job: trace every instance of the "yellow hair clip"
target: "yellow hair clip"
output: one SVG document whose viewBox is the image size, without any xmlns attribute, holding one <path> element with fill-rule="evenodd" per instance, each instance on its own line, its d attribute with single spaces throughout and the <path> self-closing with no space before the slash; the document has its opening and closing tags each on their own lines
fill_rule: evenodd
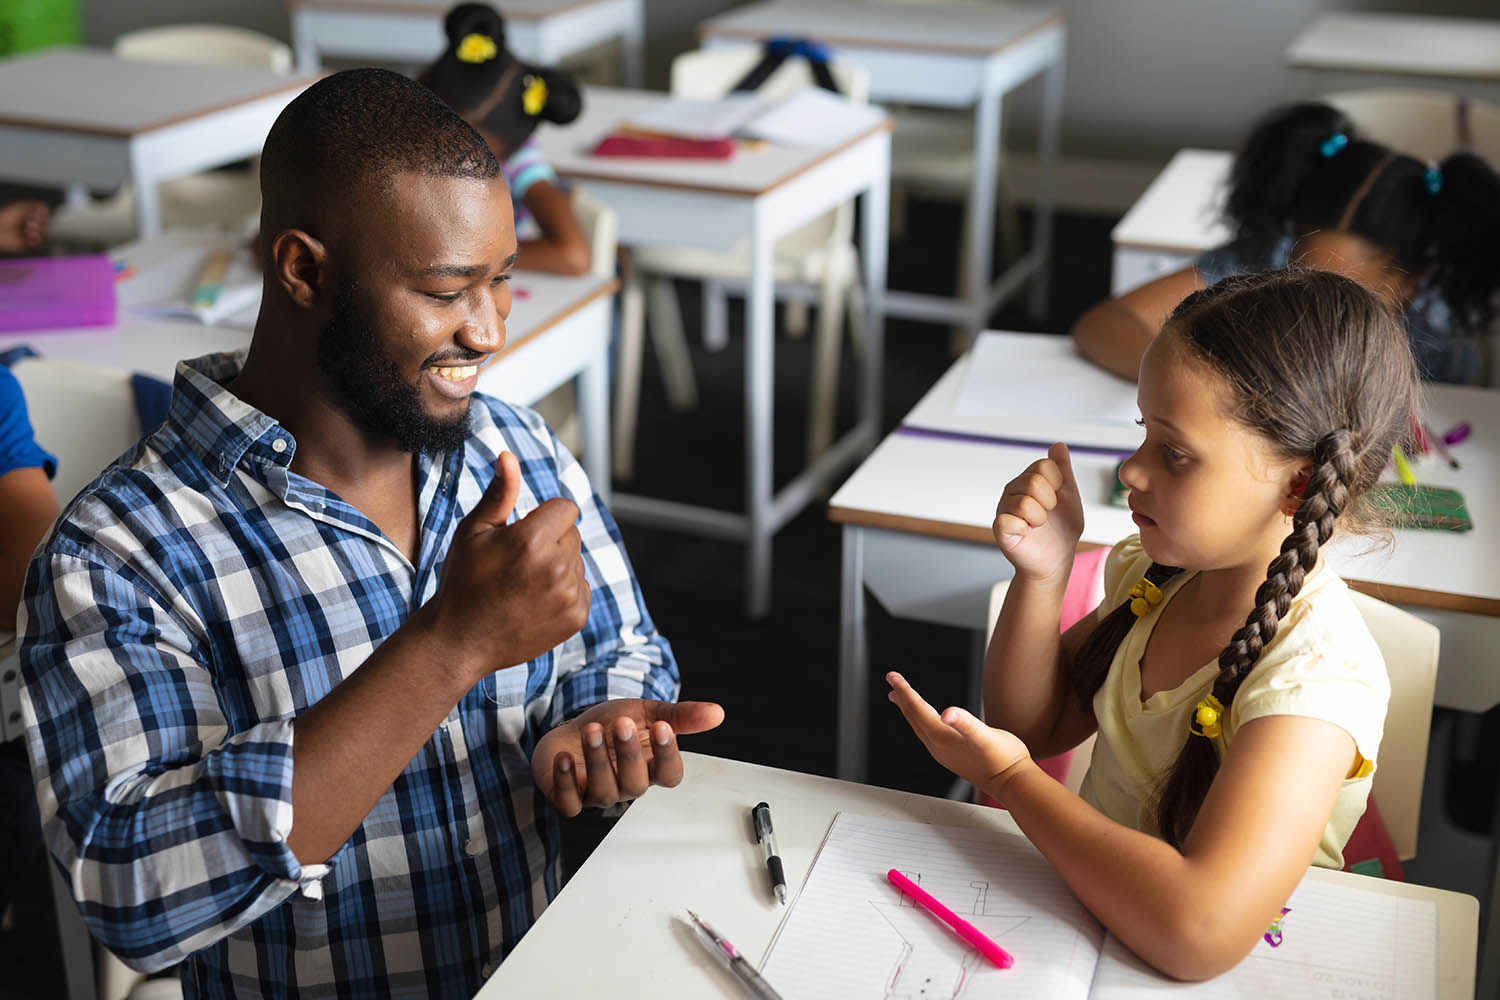
<svg viewBox="0 0 1500 1000">
<path fill-rule="evenodd" d="M 1211 692 L 1198 702 L 1189 725 L 1190 733 L 1210 739 L 1217 739 L 1222 731 L 1222 719 L 1225 708 Z"/>
<path fill-rule="evenodd" d="M 522 104 L 524 112 L 530 116 L 539 115 L 545 106 L 549 92 L 546 83 L 540 76 L 529 75 L 523 80 L 524 88 L 522 96 Z"/>
<path fill-rule="evenodd" d="M 489 36 L 477 33 L 472 33 L 465 36 L 460 42 L 456 50 L 456 57 L 461 61 L 473 64 L 483 63 L 496 57 L 498 50 L 496 42 Z"/>
<path fill-rule="evenodd" d="M 1162 604 L 1163 594 L 1159 587 L 1148 579 L 1143 577 L 1128 592 L 1131 611 L 1138 617 L 1144 616 L 1152 607 Z"/>
</svg>

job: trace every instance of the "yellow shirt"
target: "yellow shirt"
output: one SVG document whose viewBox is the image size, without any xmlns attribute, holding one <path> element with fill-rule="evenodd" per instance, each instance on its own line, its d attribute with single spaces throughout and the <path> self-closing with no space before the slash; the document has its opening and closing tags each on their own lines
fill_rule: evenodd
<svg viewBox="0 0 1500 1000">
<path fill-rule="evenodd" d="M 1278 629 L 1237 692 L 1216 745 L 1221 758 L 1238 728 L 1254 719 L 1272 715 L 1300 715 L 1327 720 L 1348 731 L 1368 766 L 1342 784 L 1313 864 L 1336 869 L 1343 866 L 1342 849 L 1365 808 L 1391 691 L 1383 659 L 1340 577 L 1322 566 L 1309 575 Z M 1188 723 L 1196 703 L 1210 691 L 1219 668 L 1216 661 L 1204 665 L 1177 687 L 1141 700 L 1140 662 L 1152 630 L 1165 606 L 1194 573 L 1180 572 L 1163 587 L 1164 600 L 1136 621 L 1117 651 L 1104 682 L 1092 701 L 1099 731 L 1090 767 L 1081 784 L 1080 796 L 1117 822 L 1158 837 L 1153 794 L 1189 737 Z M 1120 604 L 1151 563 L 1134 535 L 1115 546 L 1105 565 L 1105 598 L 1096 614 L 1101 618 Z"/>
</svg>

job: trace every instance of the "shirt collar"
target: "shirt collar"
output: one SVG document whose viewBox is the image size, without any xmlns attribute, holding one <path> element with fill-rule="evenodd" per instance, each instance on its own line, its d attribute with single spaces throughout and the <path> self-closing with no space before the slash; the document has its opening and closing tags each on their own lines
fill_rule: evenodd
<svg viewBox="0 0 1500 1000">
<path fill-rule="evenodd" d="M 278 422 L 237 397 L 224 387 L 239 374 L 245 360 L 246 350 L 207 355 L 179 362 L 174 378 L 173 393 L 168 412 L 168 423 L 176 428 L 187 445 L 198 454 L 204 465 L 222 486 L 227 485 L 232 472 L 247 455 L 285 468 L 290 465 L 295 451 L 295 439 Z"/>
</svg>

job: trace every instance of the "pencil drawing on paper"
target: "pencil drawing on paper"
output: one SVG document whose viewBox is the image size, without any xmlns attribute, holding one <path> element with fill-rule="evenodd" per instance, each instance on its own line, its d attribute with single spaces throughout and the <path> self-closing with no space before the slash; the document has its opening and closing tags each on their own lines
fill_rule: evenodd
<svg viewBox="0 0 1500 1000">
<path fill-rule="evenodd" d="M 964 995 L 965 988 L 974 972 L 982 970 L 988 962 L 977 950 L 960 939 L 945 925 L 904 895 L 897 893 L 896 900 L 870 900 L 871 904 L 895 931 L 900 943 L 884 985 L 883 1000 L 956 1000 Z M 1024 915 L 987 912 L 989 881 L 971 881 L 968 913 L 956 906 L 954 910 L 992 939 L 998 939 L 1024 925 L 1031 917 Z M 902 872 L 915 882 L 921 883 L 920 872 Z"/>
</svg>

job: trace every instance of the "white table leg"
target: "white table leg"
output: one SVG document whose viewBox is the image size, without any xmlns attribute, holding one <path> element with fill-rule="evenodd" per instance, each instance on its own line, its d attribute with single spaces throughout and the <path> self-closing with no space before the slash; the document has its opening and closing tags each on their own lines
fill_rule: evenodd
<svg viewBox="0 0 1500 1000">
<path fill-rule="evenodd" d="M 967 206 L 968 218 L 966 256 L 968 315 L 963 325 L 969 345 L 986 324 L 989 290 L 991 282 L 999 140 L 1002 108 L 1001 88 L 992 79 L 986 81 L 975 107 L 975 169 L 971 180 Z"/>
<path fill-rule="evenodd" d="M 624 87 L 639 88 L 643 86 L 644 13 L 644 0 L 637 0 L 633 5 L 632 13 L 621 36 L 621 65 Z"/>
<path fill-rule="evenodd" d="M 584 451 L 583 462 L 596 494 L 608 504 L 611 482 L 611 467 L 609 442 L 608 333 L 600 339 L 600 346 L 589 363 L 579 374 L 576 381 L 582 442 Z M 610 313 L 605 309 L 603 322 L 608 326 Z"/>
<path fill-rule="evenodd" d="M 1062 112 L 1062 92 L 1064 73 L 1064 53 L 1060 46 L 1056 58 L 1044 72 L 1038 153 L 1038 183 L 1033 216 L 1033 246 L 1040 257 L 1031 281 L 1028 311 L 1033 321 L 1045 317 L 1048 306 L 1055 204 L 1056 179 Z"/>
<path fill-rule="evenodd" d="M 873 448 L 881 431 L 883 416 L 883 342 L 888 244 L 888 217 L 890 198 L 890 143 L 888 135 L 880 147 L 881 162 L 869 188 L 860 195 L 861 225 L 861 260 L 864 270 L 865 291 L 863 343 L 859 346 L 863 380 L 859 388 L 858 421 L 861 431 L 869 436 L 865 448 Z"/>
<path fill-rule="evenodd" d="M 865 608 L 863 529 L 853 525 L 844 525 L 842 533 L 842 564 L 840 582 L 840 631 L 837 717 L 836 722 L 836 776 L 844 780 L 863 781 L 866 772 L 867 716 L 869 673 Z"/>
<path fill-rule="evenodd" d="M 746 508 L 748 524 L 746 592 L 746 614 L 753 619 L 763 619 L 770 611 L 771 571 L 771 549 L 774 527 L 771 508 L 774 419 L 774 311 L 772 242 L 760 217 L 752 225 L 750 276 L 747 293 L 745 420 L 747 441 L 746 466 Z"/>
<path fill-rule="evenodd" d="M 134 217 L 137 239 L 147 239 L 159 235 L 161 231 L 161 221 L 159 191 L 160 180 L 143 160 L 134 146 L 131 151 L 131 179 L 134 196 Z"/>
<path fill-rule="evenodd" d="M 315 34 L 312 29 L 308 12 L 300 9 L 292 13 L 291 24 L 293 48 L 298 72 L 304 74 L 313 74 L 321 71 L 321 61 Z"/>
</svg>

